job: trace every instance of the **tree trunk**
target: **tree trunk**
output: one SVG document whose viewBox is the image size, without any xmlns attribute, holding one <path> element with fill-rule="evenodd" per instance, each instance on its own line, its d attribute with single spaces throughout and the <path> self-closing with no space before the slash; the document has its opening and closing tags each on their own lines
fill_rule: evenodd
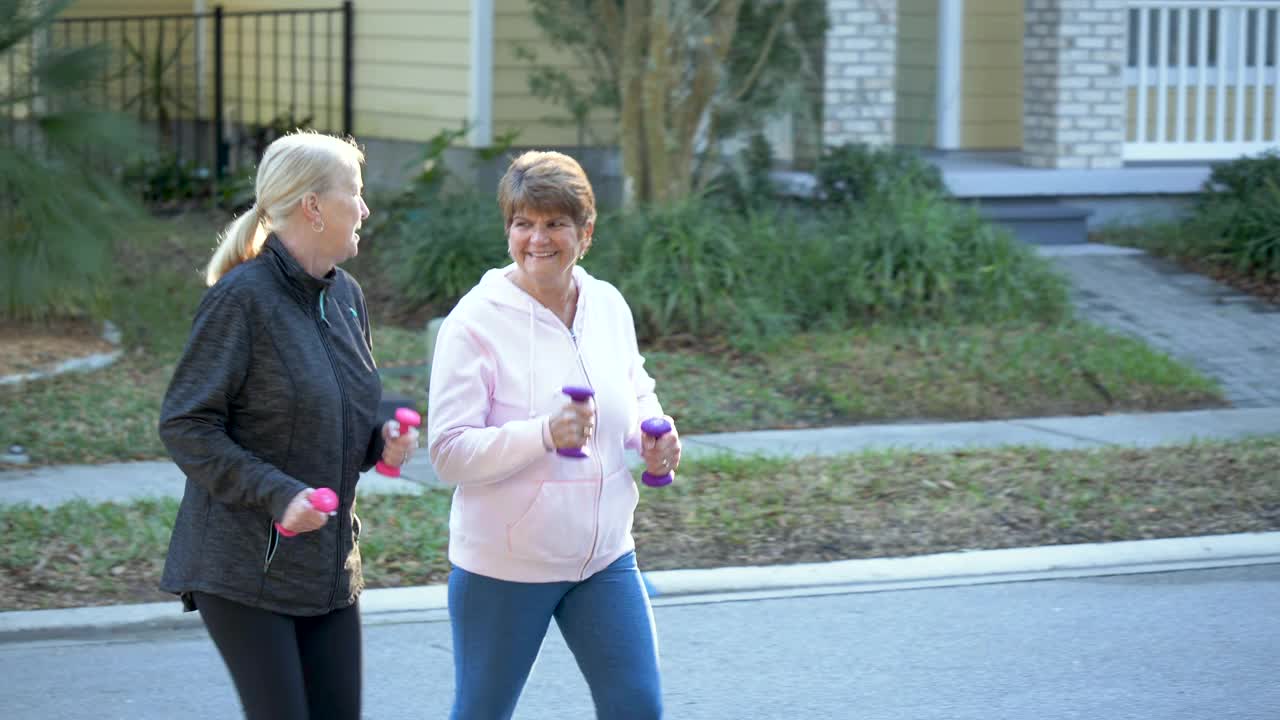
<svg viewBox="0 0 1280 720">
<path fill-rule="evenodd" d="M 688 197 L 693 187 L 693 164 L 698 136 L 714 97 L 733 37 L 743 0 L 719 0 L 710 11 L 705 33 L 697 26 L 701 19 L 690 0 L 626 0 L 621 74 L 621 144 L 623 160 L 624 202 L 628 207 L 638 202 L 672 202 Z"/>
<path fill-rule="evenodd" d="M 622 56 L 619 64 L 620 96 L 620 142 L 622 153 L 623 191 L 623 205 L 629 207 L 639 200 L 647 199 L 649 182 L 643 140 L 645 133 L 645 122 L 643 102 L 643 86 L 647 40 L 645 28 L 649 10 L 647 0 L 626 0 L 622 32 Z"/>
</svg>

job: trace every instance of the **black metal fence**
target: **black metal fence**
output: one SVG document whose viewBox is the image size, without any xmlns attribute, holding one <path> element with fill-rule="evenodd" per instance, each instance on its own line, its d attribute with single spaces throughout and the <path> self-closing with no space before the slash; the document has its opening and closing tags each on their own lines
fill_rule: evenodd
<svg viewBox="0 0 1280 720">
<path fill-rule="evenodd" d="M 38 140 L 30 121 L 40 113 L 43 100 L 26 71 L 40 52 L 93 45 L 108 47 L 110 60 L 85 91 L 94 105 L 136 116 L 166 161 L 214 181 L 253 165 L 270 139 L 297 126 L 333 133 L 352 134 L 353 33 L 351 0 L 333 8 L 227 12 L 219 5 L 207 13 L 63 18 L 0 60 L 0 84 L 7 77 L 10 94 L 29 94 L 34 100 L 7 106 L 8 142 Z M 29 87 L 21 87 L 25 73 Z"/>
</svg>

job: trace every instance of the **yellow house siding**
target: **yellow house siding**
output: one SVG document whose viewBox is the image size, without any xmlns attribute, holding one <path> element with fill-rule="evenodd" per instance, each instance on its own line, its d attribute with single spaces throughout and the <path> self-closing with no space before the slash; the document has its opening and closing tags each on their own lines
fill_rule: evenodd
<svg viewBox="0 0 1280 720">
<path fill-rule="evenodd" d="M 895 135 L 898 144 L 918 146 L 932 146 L 935 142 L 938 21 L 936 0 L 899 0 L 898 44 Z"/>
<path fill-rule="evenodd" d="M 573 69 L 577 64 L 573 54 L 557 50 L 554 44 L 549 42 L 533 19 L 528 0 L 495 0 L 493 106 L 493 124 L 495 136 L 514 130 L 520 132 L 514 143 L 523 146 L 571 146 L 579 144 L 579 133 L 567 109 L 533 96 L 528 86 L 529 68 L 528 62 L 517 57 L 516 50 L 521 44 L 536 51 L 538 63 Z M 616 133 L 615 115 L 612 111 L 596 110 L 589 117 L 589 127 L 582 140 L 586 146 L 612 142 Z M 581 31 L 588 32 L 592 29 L 583 27 Z"/>
<path fill-rule="evenodd" d="M 191 13 L 194 6 L 192 0 L 76 0 L 60 17 L 88 17 L 155 14 Z"/>
<path fill-rule="evenodd" d="M 73 48 L 94 44 L 105 43 L 121 55 L 104 68 L 101 84 L 94 88 L 96 95 L 121 103 L 138 93 L 143 83 L 136 77 L 129 77 L 124 85 L 110 71 L 119 68 L 126 60 L 124 48 L 127 42 L 136 48 L 146 47 L 148 58 L 152 57 L 158 41 L 153 32 L 159 21 L 149 20 L 145 23 L 93 22 L 94 18 L 112 18 L 124 16 L 164 16 L 190 14 L 193 6 L 191 0 L 78 0 L 62 12 L 57 19 L 76 22 L 56 22 L 45 37 L 50 48 Z M 179 33 L 175 32 L 164 40 L 164 48 L 170 53 L 175 46 Z M 30 46 L 24 43 L 18 50 L 23 67 L 30 52 Z M 8 58 L 0 62 L 0 73 L 8 75 Z M 25 108 L 18 107 L 17 115 L 25 117 Z M 144 45 L 143 35 L 149 35 L 150 46 Z M 175 20 L 165 20 L 169 26 L 176 29 Z"/>
<path fill-rule="evenodd" d="M 1022 144 L 1022 82 L 1023 0 L 969 0 L 965 3 L 963 90 L 964 97 L 961 124 L 961 146 L 965 149 L 999 149 L 1020 148 Z"/>
<path fill-rule="evenodd" d="M 424 141 L 440 130 L 461 128 L 467 115 L 470 89 L 470 3 L 466 0 L 361 0 L 354 5 L 354 65 L 353 130 L 358 139 L 369 138 Z M 237 116 L 253 122 L 268 122 L 273 109 L 297 103 L 296 118 L 315 112 L 317 123 L 339 129 L 341 121 L 342 39 L 337 16 L 331 25 L 318 16 L 313 37 L 308 23 L 302 15 L 296 22 L 297 50 L 289 19 L 226 18 L 226 97 Z M 338 7 L 332 0 L 234 0 L 222 3 L 226 12 Z M 315 37 L 314 49 L 307 39 Z"/>
</svg>

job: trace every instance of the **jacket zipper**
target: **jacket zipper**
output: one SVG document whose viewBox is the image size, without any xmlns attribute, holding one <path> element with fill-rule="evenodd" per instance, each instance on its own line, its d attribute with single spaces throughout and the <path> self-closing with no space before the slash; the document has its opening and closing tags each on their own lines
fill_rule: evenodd
<svg viewBox="0 0 1280 720">
<path fill-rule="evenodd" d="M 599 449 L 593 432 L 590 442 L 592 451 L 590 456 L 597 469 L 598 477 L 594 502 L 592 544 L 579 572 L 579 580 L 585 579 L 585 573 L 594 555 L 598 542 L 600 519 L 600 506 L 603 490 L 603 465 L 599 458 Z M 572 343 L 575 355 L 589 387 L 595 387 L 592 383 L 579 347 L 577 335 L 570 329 L 566 327 L 565 329 Z M 598 422 L 598 410 L 596 419 Z"/>
<path fill-rule="evenodd" d="M 340 395 L 342 415 L 342 446 L 340 470 L 339 498 L 346 498 L 346 470 L 348 437 L 347 418 L 348 411 L 346 394 L 330 344 L 328 336 L 321 325 L 330 326 L 323 312 L 325 297 L 323 289 L 320 295 L 319 314 L 316 324 L 317 330 L 330 363 Z M 343 520 L 346 514 L 339 512 L 335 548 L 335 568 L 333 585 L 326 606 L 332 607 L 340 583 L 343 545 L 342 538 Z"/>
</svg>

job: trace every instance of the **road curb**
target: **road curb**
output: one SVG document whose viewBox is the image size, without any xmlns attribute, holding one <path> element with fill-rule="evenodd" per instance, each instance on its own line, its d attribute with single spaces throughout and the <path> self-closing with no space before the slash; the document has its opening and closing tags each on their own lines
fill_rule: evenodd
<svg viewBox="0 0 1280 720">
<path fill-rule="evenodd" d="M 658 597 L 705 594 L 920 582 L 1000 581 L 1034 574 L 1069 573 L 1081 575 L 1101 575 L 1235 564 L 1280 562 L 1280 532 L 1272 532 L 1097 543 L 951 552 L 898 558 L 880 558 L 773 566 L 733 567 L 702 570 L 678 570 L 649 573 L 649 582 Z"/>
<path fill-rule="evenodd" d="M 1280 531 L 1148 540 L 952 552 L 918 556 L 782 565 L 658 571 L 645 573 L 646 584 L 654 598 L 689 598 L 701 595 L 731 596 L 738 594 L 812 590 L 856 592 L 859 587 L 882 588 L 888 585 L 986 583 L 1026 579 L 1037 574 L 1064 573 L 1073 576 L 1093 576 L 1260 564 L 1280 563 Z M 197 613 L 183 613 L 177 601 L 172 602 L 46 610 L 0 612 L 0 642 L 87 638 L 139 631 L 193 628 L 201 625 Z M 444 585 L 366 590 L 360 601 L 365 622 L 393 621 L 397 615 L 433 612 L 436 619 L 443 619 L 448 595 Z"/>
</svg>

